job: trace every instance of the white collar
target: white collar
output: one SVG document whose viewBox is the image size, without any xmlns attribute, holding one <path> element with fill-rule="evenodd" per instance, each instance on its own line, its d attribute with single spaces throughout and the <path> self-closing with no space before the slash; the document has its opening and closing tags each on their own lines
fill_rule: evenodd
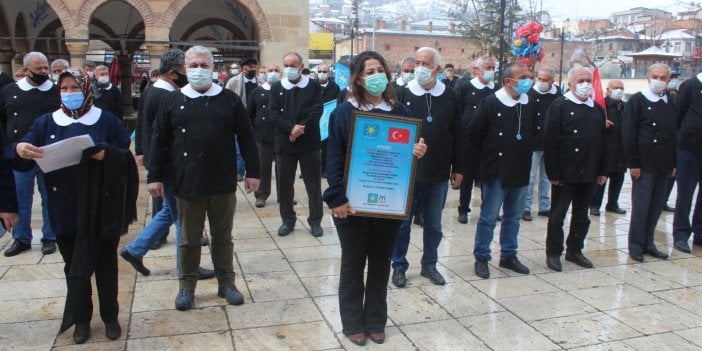
<svg viewBox="0 0 702 351">
<path fill-rule="evenodd" d="M 201 93 L 193 89 L 189 83 L 181 89 L 181 93 L 190 98 L 194 99 L 205 96 L 209 97 L 219 95 L 222 91 L 222 87 L 217 84 L 212 83 L 208 90 L 203 93 Z"/>
<path fill-rule="evenodd" d="M 257 83 L 257 79 L 255 76 L 253 79 L 249 79 L 244 76 L 243 79 L 244 77 L 244 83 L 250 83 L 248 82 L 259 84 Z"/>
<path fill-rule="evenodd" d="M 544 92 L 539 91 L 535 83 L 532 88 L 533 90 L 542 95 L 551 94 L 555 94 L 557 93 L 557 89 L 555 85 L 556 84 L 551 84 L 551 88 L 548 91 Z"/>
<path fill-rule="evenodd" d="M 45 92 L 51 89 L 54 85 L 52 81 L 50 80 L 45 81 L 44 83 L 38 86 L 34 86 L 29 83 L 27 77 L 23 78 L 17 82 L 17 84 L 21 90 L 26 91 L 30 91 L 30 90 L 35 88 L 43 92 Z"/>
<path fill-rule="evenodd" d="M 529 100 L 527 94 L 520 94 L 519 99 L 515 100 L 512 96 L 507 93 L 504 87 L 495 92 L 496 97 L 503 105 L 510 107 L 514 107 L 518 103 L 523 105 L 527 104 Z"/>
<path fill-rule="evenodd" d="M 107 91 L 111 89 L 112 88 L 112 84 L 110 83 L 108 83 L 108 86 L 104 88 L 99 88 L 105 91 Z"/>
<path fill-rule="evenodd" d="M 668 101 L 668 99 L 666 94 L 660 95 L 655 93 L 651 91 L 649 86 L 645 86 L 641 91 L 644 97 L 651 102 L 655 103 L 659 101 L 659 100 L 663 100 L 666 104 Z"/>
<path fill-rule="evenodd" d="M 290 82 L 286 77 L 281 80 L 282 87 L 283 86 L 286 90 L 290 90 L 294 87 L 304 88 L 308 85 L 309 81 L 309 78 L 303 75 L 302 75 L 300 79 L 297 83 L 294 84 Z"/>
<path fill-rule="evenodd" d="M 594 106 L 594 101 L 590 97 L 585 101 L 583 101 L 577 98 L 572 92 L 573 91 L 568 91 L 568 92 L 564 94 L 564 97 L 576 104 L 584 104 L 591 108 L 595 107 Z"/>
<path fill-rule="evenodd" d="M 321 82 L 320 84 L 321 86 L 325 88 L 328 86 L 330 81 L 328 80 L 327 82 L 322 84 Z"/>
<path fill-rule="evenodd" d="M 65 127 L 75 123 L 80 123 L 87 126 L 91 126 L 95 124 L 100 118 L 102 111 L 99 107 L 92 106 L 90 110 L 78 119 L 74 119 L 66 114 L 62 109 L 58 109 L 58 110 L 52 113 L 52 117 L 55 123 L 61 127 Z"/>
<path fill-rule="evenodd" d="M 260 86 L 265 90 L 270 90 L 271 88 L 271 84 L 267 82 L 265 82 Z"/>
<path fill-rule="evenodd" d="M 697 75 L 697 79 L 701 81 L 702 83 L 702 72 Z"/>
<path fill-rule="evenodd" d="M 392 107 L 384 100 L 379 104 L 374 106 L 369 107 L 369 105 L 359 106 L 359 104 L 355 97 L 350 97 L 346 100 L 352 104 L 355 108 L 365 112 L 375 109 L 379 109 L 387 112 L 392 111 Z"/>
<path fill-rule="evenodd" d="M 470 82 L 474 87 L 480 90 L 486 88 L 484 87 L 488 87 L 490 89 L 494 89 L 494 82 L 492 81 L 488 82 L 488 84 L 484 84 L 480 81 L 478 77 L 476 77 L 472 79 L 471 78 Z"/>
<path fill-rule="evenodd" d="M 399 86 L 403 86 L 407 83 L 405 82 L 404 81 L 404 80 L 401 75 L 396 79 L 396 84 Z"/>
<path fill-rule="evenodd" d="M 437 80 L 434 86 L 430 90 L 426 90 L 420 86 L 416 79 L 415 79 L 406 84 L 407 86 L 412 93 L 417 96 L 421 96 L 428 93 L 435 97 L 437 97 L 443 94 L 445 90 L 445 84 Z"/>
<path fill-rule="evenodd" d="M 160 79 L 157 80 L 157 81 L 153 83 L 152 87 L 160 88 L 171 92 L 176 90 L 176 88 L 172 85 L 164 80 Z"/>
</svg>

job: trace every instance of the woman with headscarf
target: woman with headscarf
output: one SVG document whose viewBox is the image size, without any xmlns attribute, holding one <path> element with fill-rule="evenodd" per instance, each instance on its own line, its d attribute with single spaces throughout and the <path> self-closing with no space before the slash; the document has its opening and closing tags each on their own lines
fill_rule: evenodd
<svg viewBox="0 0 702 351">
<path fill-rule="evenodd" d="M 35 159 L 43 157 L 43 146 L 73 137 L 88 135 L 96 145 L 83 151 L 83 156 L 79 164 L 51 171 L 45 174 L 46 184 L 49 191 L 48 204 L 52 228 L 56 232 L 58 247 L 65 263 L 64 270 L 67 282 L 67 294 L 61 333 L 75 324 L 73 338 L 77 344 L 85 343 L 90 335 L 90 321 L 92 316 L 91 275 L 95 274 L 100 306 L 100 315 L 105 324 L 106 336 L 113 340 L 121 336 L 121 328 L 118 322 L 118 293 L 117 248 L 121 234 L 126 233 L 128 224 L 136 218 L 135 202 L 138 182 L 135 162 L 129 150 L 129 135 L 122 122 L 115 116 L 94 106 L 90 78 L 84 71 L 78 68 L 71 68 L 60 74 L 58 81 L 62 104 L 59 110 L 39 117 L 24 138 L 18 143 L 10 146 L 16 151 L 15 169 L 33 166 Z"/>
</svg>

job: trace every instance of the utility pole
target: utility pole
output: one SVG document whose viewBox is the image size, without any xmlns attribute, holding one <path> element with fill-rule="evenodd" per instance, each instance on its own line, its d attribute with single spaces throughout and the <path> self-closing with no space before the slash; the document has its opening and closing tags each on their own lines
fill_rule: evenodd
<svg viewBox="0 0 702 351">
<path fill-rule="evenodd" d="M 358 29 L 358 25 L 359 21 L 358 16 L 358 7 L 359 3 L 358 0 L 353 0 L 352 5 L 352 12 L 353 16 L 351 34 L 351 58 L 352 60 L 354 54 L 355 38 L 355 33 Z"/>
<path fill-rule="evenodd" d="M 561 32 L 561 45 L 560 50 L 561 48 L 560 58 L 559 79 L 559 84 L 562 90 L 563 88 L 562 80 L 563 74 L 563 64 L 564 50 L 565 34 L 566 26 L 569 20 L 570 19 L 566 19 L 566 20 L 562 27 Z"/>
<path fill-rule="evenodd" d="M 499 71 L 498 80 L 501 84 L 503 81 L 504 55 L 504 51 L 505 41 L 504 39 L 505 23 L 506 0 L 500 0 L 499 28 Z"/>
</svg>

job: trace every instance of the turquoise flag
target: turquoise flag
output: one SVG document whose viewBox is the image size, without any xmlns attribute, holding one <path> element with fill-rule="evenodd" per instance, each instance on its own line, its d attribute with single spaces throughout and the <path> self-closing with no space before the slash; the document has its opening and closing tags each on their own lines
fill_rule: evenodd
<svg viewBox="0 0 702 351">
<path fill-rule="evenodd" d="M 342 91 L 348 87 L 350 79 L 350 69 L 346 66 L 340 63 L 336 63 L 335 68 L 335 81 L 339 87 Z"/>
</svg>

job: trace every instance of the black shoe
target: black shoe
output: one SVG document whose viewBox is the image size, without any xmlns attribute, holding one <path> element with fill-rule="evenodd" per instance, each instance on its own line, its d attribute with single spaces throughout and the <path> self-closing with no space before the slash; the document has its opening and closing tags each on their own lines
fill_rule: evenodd
<svg viewBox="0 0 702 351">
<path fill-rule="evenodd" d="M 18 240 L 15 240 L 9 249 L 7 249 L 4 253 L 5 256 L 8 257 L 16 256 L 22 252 L 27 251 L 31 249 L 31 245 L 29 244 L 24 243 Z"/>
<path fill-rule="evenodd" d="M 547 256 L 546 261 L 547 267 L 552 270 L 557 272 L 561 272 L 562 270 L 562 265 L 560 261 L 560 257 L 558 256 Z"/>
<path fill-rule="evenodd" d="M 121 335 L 121 327 L 117 320 L 114 321 L 105 323 L 105 333 L 107 338 L 111 340 L 115 340 L 119 338 Z"/>
<path fill-rule="evenodd" d="M 458 222 L 464 224 L 466 224 L 468 221 L 467 213 L 459 213 L 458 218 Z"/>
<path fill-rule="evenodd" d="M 393 272 L 392 279 L 392 283 L 397 287 L 405 287 L 407 283 L 407 279 L 404 271 L 398 270 L 394 270 Z"/>
<path fill-rule="evenodd" d="M 499 266 L 503 268 L 509 269 L 517 273 L 523 274 L 527 274 L 530 272 L 529 268 L 524 265 L 520 262 L 516 256 L 512 256 L 500 260 Z"/>
<path fill-rule="evenodd" d="M 278 230 L 278 235 L 281 236 L 286 236 L 291 233 L 294 229 L 294 225 L 284 224 L 280 226 Z"/>
<path fill-rule="evenodd" d="M 579 266 L 586 268 L 593 268 L 593 265 L 591 261 L 585 257 L 582 253 L 574 251 L 568 251 L 565 256 L 565 260 L 568 261 L 572 262 Z"/>
<path fill-rule="evenodd" d="M 167 242 L 167 235 L 165 235 L 165 236 L 158 240 L 150 249 L 151 250 L 157 250 L 163 247 Z"/>
<path fill-rule="evenodd" d="M 150 274 L 150 270 L 144 266 L 142 259 L 137 258 L 130 254 L 125 247 L 119 253 L 121 257 L 132 265 L 135 270 L 145 276 L 147 276 Z"/>
<path fill-rule="evenodd" d="M 637 253 L 630 253 L 629 256 L 634 260 L 639 262 L 643 262 L 644 261 L 644 257 L 643 254 Z"/>
<path fill-rule="evenodd" d="M 606 208 L 606 212 L 609 212 L 619 214 L 626 214 L 627 212 L 627 211 L 618 207 L 613 207 L 615 208 Z"/>
<path fill-rule="evenodd" d="M 422 216 L 416 215 L 413 220 L 413 224 L 415 224 L 421 227 L 423 227 L 423 223 L 424 224 Z"/>
<path fill-rule="evenodd" d="M 240 305 L 244 303 L 244 297 L 237 289 L 234 285 L 229 286 L 219 286 L 218 291 L 218 296 L 225 298 L 228 304 L 233 305 Z"/>
<path fill-rule="evenodd" d="M 663 211 L 670 212 L 675 212 L 675 208 L 670 206 L 667 204 L 665 204 L 663 208 Z"/>
<path fill-rule="evenodd" d="M 56 246 L 56 242 L 53 240 L 46 240 L 42 242 L 42 250 L 41 250 L 44 255 L 47 255 L 55 253 L 57 248 Z"/>
<path fill-rule="evenodd" d="M 177 310 L 184 311 L 188 310 L 194 307 L 194 289 L 180 289 L 175 300 L 175 307 Z"/>
<path fill-rule="evenodd" d="M 260 208 L 261 208 L 265 207 L 266 199 L 262 198 L 257 198 L 255 202 L 255 207 Z"/>
<path fill-rule="evenodd" d="M 430 267 L 426 268 L 422 268 L 421 271 L 420 275 L 429 279 L 433 284 L 438 285 L 445 285 L 446 281 L 445 280 L 438 270 L 434 267 Z"/>
<path fill-rule="evenodd" d="M 655 258 L 666 260 L 669 256 L 666 254 L 662 252 L 660 252 L 657 248 L 653 248 L 645 251 L 644 254 L 651 256 Z"/>
<path fill-rule="evenodd" d="M 538 216 L 547 217 L 551 216 L 550 215 L 550 210 L 543 210 L 545 211 L 540 211 L 538 212 Z"/>
<path fill-rule="evenodd" d="M 531 215 L 530 211 L 524 211 L 521 216 L 522 220 L 528 221 L 532 221 L 533 219 Z"/>
<path fill-rule="evenodd" d="M 324 232 L 322 228 L 319 224 L 314 224 L 316 225 L 311 225 L 311 229 L 310 230 L 311 234 L 315 237 L 320 237 L 322 236 Z"/>
<path fill-rule="evenodd" d="M 675 241 L 674 244 L 674 248 L 682 252 L 687 253 L 691 253 L 691 249 L 687 241 Z"/>
<path fill-rule="evenodd" d="M 596 209 L 592 208 L 589 210 L 589 214 L 595 216 L 600 216 L 600 212 L 599 209 Z"/>
<path fill-rule="evenodd" d="M 215 274 L 214 270 L 207 269 L 202 267 L 198 267 L 197 271 L 198 275 L 198 280 L 204 280 L 214 278 Z"/>
<path fill-rule="evenodd" d="M 88 323 L 80 323 L 74 325 L 74 331 L 73 338 L 76 344 L 82 344 L 86 342 L 89 338 L 90 336 L 90 324 Z"/>
<path fill-rule="evenodd" d="M 487 260 L 483 259 L 476 259 L 475 266 L 475 273 L 478 277 L 486 279 L 490 276 Z"/>
<path fill-rule="evenodd" d="M 201 246 L 208 246 L 210 242 L 208 238 L 208 237 L 203 234 L 200 240 L 201 242 Z"/>
</svg>

